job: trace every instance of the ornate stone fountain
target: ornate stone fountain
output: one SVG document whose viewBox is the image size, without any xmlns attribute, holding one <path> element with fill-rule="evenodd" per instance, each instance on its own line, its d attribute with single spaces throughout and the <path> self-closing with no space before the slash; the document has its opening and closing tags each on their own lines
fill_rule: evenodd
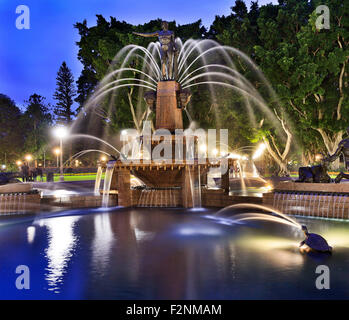
<svg viewBox="0 0 349 320">
<path fill-rule="evenodd" d="M 117 192 L 118 204 L 122 206 L 137 206 L 140 202 L 142 190 L 132 189 L 130 184 L 131 174 L 143 181 L 147 188 L 151 188 L 153 200 L 145 201 L 145 205 L 154 206 L 176 206 L 191 207 L 195 206 L 193 187 L 193 183 L 194 177 L 198 177 L 200 186 L 196 184 L 196 188 L 201 190 L 195 192 L 202 196 L 202 205 L 223 206 L 229 202 L 229 169 L 234 163 L 235 159 L 223 159 L 227 167 L 224 167 L 224 172 L 220 189 L 212 190 L 202 189 L 202 185 L 206 185 L 207 181 L 207 175 L 210 168 L 219 167 L 223 164 L 219 158 L 213 163 L 206 159 L 205 164 L 196 160 L 188 162 L 184 157 L 182 163 L 176 162 L 174 158 L 164 162 L 160 162 L 152 160 L 141 160 L 134 161 L 130 160 L 127 164 L 121 160 L 108 162 L 114 167 L 110 189 L 110 193 L 112 194 Z M 190 98 L 189 94 L 185 91 L 181 91 L 179 83 L 174 80 L 163 80 L 158 83 L 156 94 L 151 97 L 150 93 L 145 93 L 145 98 L 150 108 L 155 100 L 156 120 L 155 125 L 155 129 L 166 129 L 173 133 L 177 129 L 183 129 L 182 111 L 186 106 Z M 172 149 L 172 154 L 175 155 L 176 143 L 176 136 L 172 134 L 171 138 L 165 140 L 160 138 L 159 141 L 150 140 L 146 142 L 147 137 L 141 137 L 143 144 L 150 146 L 149 154 L 151 154 L 155 147 L 161 143 L 169 144 Z M 156 198 L 165 198 L 164 190 L 168 190 L 168 198 L 157 201 Z M 186 147 L 186 137 L 183 137 L 183 146 Z M 198 145 L 196 139 L 193 144 L 197 150 Z"/>
<path fill-rule="evenodd" d="M 161 143 L 169 145 L 172 150 L 172 159 L 161 161 L 137 159 L 137 160 L 128 159 L 127 163 L 121 159 L 107 163 L 109 167 L 113 167 L 113 171 L 109 191 L 105 190 L 111 194 L 117 194 L 119 206 L 135 206 L 139 205 L 152 206 L 181 206 L 185 207 L 204 206 L 223 206 L 233 203 L 229 193 L 229 169 L 234 164 L 235 159 L 224 159 L 216 158 L 214 162 L 207 159 L 203 162 L 196 159 L 189 161 L 183 155 L 183 161 L 175 161 L 177 137 L 175 131 L 183 128 L 182 112 L 190 101 L 191 96 L 189 90 L 182 90 L 180 85 L 176 80 L 178 50 L 174 41 L 173 32 L 167 29 L 167 24 L 163 22 L 163 30 L 148 34 L 137 34 L 143 36 L 158 36 L 161 46 L 161 61 L 162 79 L 158 81 L 156 91 L 145 92 L 144 97 L 149 109 L 156 112 L 155 129 L 165 129 L 172 133 L 170 139 L 162 137 L 155 141 L 149 137 L 141 136 L 142 145 L 147 145 L 149 154 Z M 221 179 L 221 188 L 214 190 L 201 187 L 207 185 L 207 176 L 210 168 L 220 168 L 223 173 Z M 141 180 L 146 186 L 147 190 L 131 189 L 131 174 Z M 198 144 L 197 137 L 194 137 L 194 143 L 195 155 L 198 151 Z M 180 141 L 186 150 L 186 137 L 182 136 Z M 147 192 L 146 196 L 141 194 Z"/>
</svg>

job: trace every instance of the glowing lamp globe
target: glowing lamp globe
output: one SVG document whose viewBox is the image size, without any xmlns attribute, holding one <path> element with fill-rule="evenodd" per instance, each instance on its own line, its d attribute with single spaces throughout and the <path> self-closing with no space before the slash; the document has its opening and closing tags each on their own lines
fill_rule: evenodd
<svg viewBox="0 0 349 320">
<path fill-rule="evenodd" d="M 66 136 L 67 138 L 68 132 L 67 128 L 63 127 L 56 127 L 53 131 L 54 136 L 60 139 L 64 139 Z"/>
</svg>

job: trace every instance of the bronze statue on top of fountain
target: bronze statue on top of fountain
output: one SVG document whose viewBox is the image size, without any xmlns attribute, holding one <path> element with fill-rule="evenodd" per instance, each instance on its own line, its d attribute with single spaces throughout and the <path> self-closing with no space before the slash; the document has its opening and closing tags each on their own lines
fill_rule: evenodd
<svg viewBox="0 0 349 320">
<path fill-rule="evenodd" d="M 177 63 L 178 55 L 178 51 L 177 47 L 175 43 L 175 37 L 173 31 L 168 30 L 168 22 L 162 20 L 161 26 L 162 30 L 157 31 L 150 33 L 144 33 L 132 32 L 134 34 L 145 37 L 158 37 L 159 41 L 161 45 L 160 54 L 161 56 L 162 80 L 176 80 L 177 74 L 177 70 L 178 66 Z"/>
<path fill-rule="evenodd" d="M 342 153 L 345 161 L 345 165 L 348 170 L 349 166 L 349 138 L 347 138 L 342 140 L 339 144 L 337 149 L 333 155 L 329 155 L 325 160 L 331 162 L 335 161 Z M 336 178 L 335 179 L 335 183 L 339 183 L 343 178 L 349 179 L 349 174 L 343 173 L 345 172 L 340 172 Z M 346 130 L 348 135 L 349 135 L 349 126 Z"/>
</svg>

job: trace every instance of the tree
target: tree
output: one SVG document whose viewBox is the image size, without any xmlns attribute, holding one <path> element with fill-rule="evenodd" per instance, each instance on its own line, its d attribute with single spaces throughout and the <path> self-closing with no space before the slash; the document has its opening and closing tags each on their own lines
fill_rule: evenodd
<svg viewBox="0 0 349 320">
<path fill-rule="evenodd" d="M 301 137 L 310 127 L 319 134 L 328 152 L 333 154 L 342 138 L 344 128 L 348 126 L 347 120 L 349 116 L 348 91 L 348 59 L 349 55 L 348 40 L 348 21 L 349 7 L 348 3 L 340 1 L 317 1 L 310 3 L 305 0 L 300 1 L 290 0 L 284 2 L 278 8 L 277 14 L 272 16 L 264 9 L 258 22 L 261 30 L 262 45 L 256 46 L 256 56 L 263 70 L 271 81 L 283 105 L 289 115 L 297 125 L 297 134 Z M 331 18 L 330 30 L 317 30 L 315 24 L 318 15 L 312 10 L 319 4 L 325 4 L 330 8 Z"/>
<path fill-rule="evenodd" d="M 287 164 L 292 145 L 293 136 L 285 110 L 278 105 L 274 96 L 267 87 L 265 82 L 258 77 L 255 69 L 247 64 L 241 56 L 233 54 L 231 58 L 240 74 L 244 76 L 263 97 L 268 107 L 274 115 L 274 121 L 270 121 L 270 116 L 266 118 L 266 113 L 253 106 L 253 115 L 249 117 L 252 121 L 246 122 L 242 117 L 239 129 L 236 131 L 233 125 L 234 121 L 227 122 L 226 127 L 231 131 L 235 132 L 235 138 L 233 134 L 230 140 L 235 142 L 237 146 L 241 140 L 241 135 L 245 138 L 245 142 L 256 143 L 261 140 L 265 143 L 267 150 L 279 167 L 279 174 L 284 175 L 288 174 Z M 267 10 L 272 5 L 264 6 L 262 11 L 257 2 L 252 2 L 249 11 L 243 1 L 237 0 L 231 9 L 232 11 L 230 15 L 221 17 L 217 16 L 211 27 L 209 32 L 210 36 L 222 44 L 234 47 L 245 53 L 252 61 L 255 60 L 255 46 L 261 43 L 259 20 L 262 12 Z M 233 93 L 228 99 L 230 107 L 224 110 L 221 106 L 226 104 L 225 100 L 219 102 L 220 110 L 223 115 L 229 115 L 240 118 L 238 115 L 249 113 L 240 107 L 243 105 L 242 97 Z"/>
<path fill-rule="evenodd" d="M 235 47 L 252 57 L 254 52 L 254 46 L 258 44 L 259 40 L 257 20 L 259 16 L 259 8 L 257 2 L 251 2 L 251 6 L 249 12 L 245 4 L 242 0 L 237 0 L 231 9 L 232 11 L 230 15 L 226 17 L 224 16 L 217 16 L 211 26 L 209 32 L 209 37 L 214 39 L 223 44 Z"/>
<path fill-rule="evenodd" d="M 22 151 L 24 139 L 24 132 L 23 128 L 20 124 L 21 113 L 20 109 L 16 106 L 15 102 L 7 96 L 3 94 L 0 94 L 0 151 L 0 157 L 1 161 L 9 163 L 9 162 L 13 162 L 18 159 Z"/>
<path fill-rule="evenodd" d="M 83 106 L 85 101 L 87 100 L 89 96 L 93 91 L 97 84 L 97 80 L 96 77 L 95 72 L 88 67 L 87 67 L 82 70 L 82 71 L 80 76 L 77 81 L 77 89 L 78 87 L 77 94 L 78 94 L 74 101 L 78 103 L 78 105 L 79 105 L 76 111 L 76 115 L 77 114 L 83 110 Z"/>
<path fill-rule="evenodd" d="M 72 99 L 76 96 L 76 92 L 74 83 L 74 79 L 71 70 L 67 66 L 66 62 L 63 62 L 58 71 L 56 81 L 57 86 L 56 90 L 54 94 L 54 99 L 58 101 L 54 110 L 54 114 L 56 115 L 56 119 L 57 123 L 69 125 L 72 121 L 75 113 L 73 112 L 72 108 L 74 100 Z"/>
<path fill-rule="evenodd" d="M 26 131 L 25 138 L 25 150 L 38 156 L 43 147 L 46 145 L 48 138 L 48 129 L 52 122 L 52 117 L 50 111 L 50 105 L 45 105 L 45 98 L 37 94 L 32 94 L 26 102 L 27 104 L 26 110 L 22 117 L 22 122 L 25 127 Z"/>
<path fill-rule="evenodd" d="M 264 140 L 270 155 L 278 165 L 281 175 L 288 172 L 287 165 L 292 155 L 298 157 L 307 163 L 314 161 L 314 154 L 325 150 L 332 154 L 343 136 L 349 116 L 348 84 L 349 2 L 340 0 L 279 0 L 277 4 L 269 4 L 259 7 L 257 2 L 252 2 L 249 11 L 242 0 L 236 0 L 231 12 L 228 16 L 217 16 L 207 33 L 200 21 L 179 27 L 174 21 L 170 22 L 170 29 L 184 41 L 191 37 L 199 39 L 208 38 L 239 49 L 258 65 L 276 92 L 277 97 L 271 93 L 266 83 L 256 76 L 256 70 L 250 69 L 240 56 L 232 56 L 233 61 L 240 73 L 261 93 L 269 108 L 275 116 L 273 121 L 264 116 L 262 112 L 256 111 L 253 115 L 256 125 L 251 129 L 251 122 L 245 121 L 246 115 L 241 97 L 224 89 L 217 90 L 217 99 L 211 99 L 206 87 L 196 88 L 192 87 L 192 99 L 187 109 L 203 128 L 218 124 L 213 121 L 218 113 L 219 126 L 230 129 L 234 147 L 250 142 L 255 143 L 259 140 Z M 81 106 L 94 91 L 98 82 L 111 70 L 119 67 L 121 62 L 113 60 L 117 52 L 130 43 L 146 47 L 153 39 L 133 36 L 132 31 L 145 32 L 152 32 L 160 29 L 160 20 L 153 20 L 142 25 L 135 26 L 112 18 L 108 21 L 98 14 L 96 26 L 88 27 L 86 21 L 75 25 L 80 34 L 79 49 L 79 59 L 85 67 L 78 81 L 79 96 L 77 100 Z M 114 131 L 126 126 L 140 127 L 144 118 L 145 106 L 139 88 L 126 87 L 100 105 L 98 112 L 104 119 L 104 124 Z M 320 4 L 330 7 L 330 30 L 317 30 L 315 22 L 318 17 L 314 10 Z M 140 61 L 136 58 L 129 62 L 138 69 Z M 140 77 L 131 71 L 124 75 L 131 78 Z"/>
</svg>

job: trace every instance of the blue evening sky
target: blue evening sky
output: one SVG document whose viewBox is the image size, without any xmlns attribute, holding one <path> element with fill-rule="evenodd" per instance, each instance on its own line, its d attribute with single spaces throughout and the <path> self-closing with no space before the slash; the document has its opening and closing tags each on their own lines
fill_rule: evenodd
<svg viewBox="0 0 349 320">
<path fill-rule="evenodd" d="M 75 43 L 79 38 L 77 30 L 73 27 L 73 23 L 80 22 L 86 19 L 90 27 L 96 23 L 96 14 L 101 14 L 109 20 L 110 15 L 120 20 L 124 20 L 133 24 L 141 24 L 150 20 L 159 18 L 167 20 L 174 20 L 181 25 L 201 19 L 207 28 L 214 19 L 215 15 L 226 15 L 230 13 L 230 7 L 234 5 L 234 0 L 177 0 L 173 1 L 155 0 L 29 0 L 0 0 L 0 92 L 12 98 L 18 105 L 22 106 L 32 93 L 37 93 L 46 97 L 48 102 L 55 103 L 52 98 L 55 88 L 56 74 L 61 63 L 65 61 L 72 70 L 76 81 L 83 67 L 77 59 L 78 48 Z M 18 5 L 27 5 L 30 10 L 30 30 L 18 30 L 15 25 L 17 15 L 15 11 Z M 259 0 L 259 4 L 267 3 L 276 1 Z M 251 1 L 244 1 L 249 5 Z"/>
</svg>

